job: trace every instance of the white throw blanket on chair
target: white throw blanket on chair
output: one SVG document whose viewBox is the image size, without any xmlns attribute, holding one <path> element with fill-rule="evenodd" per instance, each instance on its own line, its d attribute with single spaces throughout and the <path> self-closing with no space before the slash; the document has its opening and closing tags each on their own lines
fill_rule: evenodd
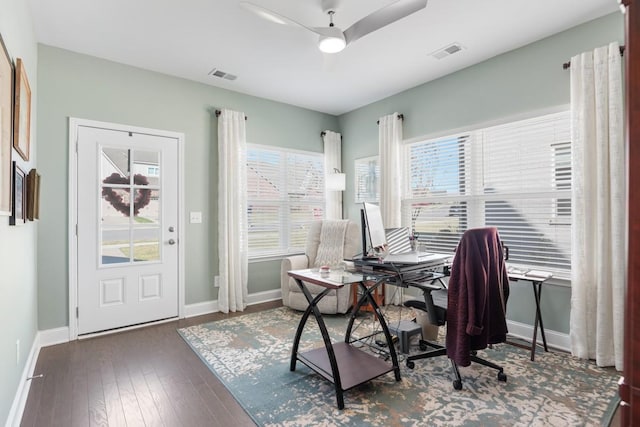
<svg viewBox="0 0 640 427">
<path fill-rule="evenodd" d="M 320 241 L 315 260 L 314 267 L 319 267 L 323 265 L 328 265 L 332 266 L 342 261 L 345 235 L 347 230 L 348 220 L 323 220 L 320 236 Z"/>
</svg>

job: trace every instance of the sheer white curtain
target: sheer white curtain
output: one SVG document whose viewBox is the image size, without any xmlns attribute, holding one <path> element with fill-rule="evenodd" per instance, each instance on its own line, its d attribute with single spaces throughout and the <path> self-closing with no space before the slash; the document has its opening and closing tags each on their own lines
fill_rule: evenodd
<svg viewBox="0 0 640 427">
<path fill-rule="evenodd" d="M 380 170 L 380 208 L 385 228 L 395 228 L 401 226 L 401 194 L 402 186 L 401 161 L 401 145 L 403 137 L 403 119 L 398 112 L 379 118 L 379 148 Z M 401 292 L 394 292 L 402 288 L 397 288 L 392 292 L 385 292 L 385 303 L 390 304 L 401 304 Z"/>
<path fill-rule="evenodd" d="M 572 288 L 570 330 L 572 353 L 578 357 L 595 359 L 598 366 L 614 366 L 620 371 L 623 366 L 623 320 L 626 283 L 626 220 L 625 159 L 623 133 L 622 72 L 618 43 L 611 44 L 571 58 L 571 91 L 573 174 L 572 195 Z"/>
<path fill-rule="evenodd" d="M 325 172 L 325 177 L 336 172 L 336 169 L 342 172 L 341 157 L 341 134 L 327 130 L 322 133 L 324 148 Z M 325 188 L 326 206 L 326 219 L 342 219 L 343 215 L 342 208 L 342 202 L 343 191 L 330 191 Z"/>
<path fill-rule="evenodd" d="M 379 118 L 379 147 L 380 169 L 380 206 L 381 212 L 384 222 L 385 228 L 393 228 L 401 226 L 401 192 L 402 186 L 401 173 L 401 145 L 403 137 L 402 127 L 403 121 L 398 112 Z"/>
<path fill-rule="evenodd" d="M 218 241 L 219 263 L 219 287 L 218 302 L 220 311 L 225 313 L 245 310 L 248 291 L 247 284 L 248 256 L 247 227 L 246 139 L 245 113 L 222 109 L 218 122 L 218 175 L 219 179 L 218 192 Z"/>
</svg>

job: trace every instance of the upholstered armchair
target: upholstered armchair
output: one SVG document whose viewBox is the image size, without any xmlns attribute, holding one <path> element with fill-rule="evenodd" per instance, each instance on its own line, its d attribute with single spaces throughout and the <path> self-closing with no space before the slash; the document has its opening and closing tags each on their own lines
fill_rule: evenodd
<svg viewBox="0 0 640 427">
<path fill-rule="evenodd" d="M 281 284 L 283 305 L 302 311 L 307 308 L 308 303 L 295 281 L 286 274 L 291 270 L 295 270 L 318 267 L 324 264 L 349 259 L 361 251 L 361 241 L 360 228 L 356 222 L 345 220 L 344 238 L 336 238 L 336 227 L 338 236 L 341 236 L 340 224 L 334 220 L 324 220 L 311 223 L 307 237 L 305 254 L 287 257 L 282 260 L 281 267 Z M 351 304 L 351 286 L 347 285 L 340 289 L 332 290 L 319 302 L 318 307 L 323 314 L 346 313 Z M 308 288 L 314 297 L 326 288 L 312 284 L 308 284 Z M 342 259 L 326 259 L 333 257 L 341 253 Z"/>
</svg>

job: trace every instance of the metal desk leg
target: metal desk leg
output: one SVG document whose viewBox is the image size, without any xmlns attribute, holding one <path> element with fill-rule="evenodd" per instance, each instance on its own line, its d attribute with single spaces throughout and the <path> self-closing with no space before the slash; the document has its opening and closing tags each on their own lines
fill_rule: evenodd
<svg viewBox="0 0 640 427">
<path fill-rule="evenodd" d="M 392 365 L 394 369 L 394 373 L 396 381 L 401 381 L 400 369 L 397 356 L 390 332 L 387 325 L 384 317 L 374 297 L 373 293 L 377 287 L 384 283 L 383 279 L 375 283 L 374 285 L 367 287 L 363 281 L 358 283 L 364 293 L 352 311 L 345 335 L 345 342 L 349 344 L 354 321 L 361 307 L 368 302 L 373 309 L 374 315 L 378 321 L 384 334 L 392 361 Z"/>
<path fill-rule="evenodd" d="M 541 294 L 542 286 L 542 282 L 536 281 L 531 281 L 533 288 L 536 305 L 536 314 L 534 324 L 534 330 L 531 349 L 531 356 L 530 360 L 534 362 L 535 353 L 537 342 L 537 337 L 538 323 L 540 326 L 540 330 L 543 341 L 544 349 L 545 352 L 548 352 L 548 348 L 541 314 L 540 305 Z"/>
<path fill-rule="evenodd" d="M 310 314 L 313 313 L 321 333 L 332 371 L 332 377 L 336 392 L 336 396 L 338 409 L 344 409 L 344 400 L 342 386 L 337 361 L 331 340 L 327 329 L 317 305 L 318 303 L 330 290 L 329 287 L 314 298 L 300 279 L 295 278 L 296 282 L 308 301 L 309 305 L 302 317 L 297 329 L 293 347 L 290 368 L 291 372 L 295 370 L 298 353 L 299 342 L 306 322 Z"/>
</svg>

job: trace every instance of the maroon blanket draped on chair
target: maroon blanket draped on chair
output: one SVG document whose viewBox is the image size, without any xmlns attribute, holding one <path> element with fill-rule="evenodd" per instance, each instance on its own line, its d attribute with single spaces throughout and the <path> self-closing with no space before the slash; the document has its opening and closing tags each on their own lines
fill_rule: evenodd
<svg viewBox="0 0 640 427">
<path fill-rule="evenodd" d="M 501 244 L 497 229 L 493 227 L 466 230 L 460 242 L 453 261 L 448 288 L 447 333 L 446 342 L 447 356 L 461 366 L 470 366 L 470 351 L 485 349 L 489 345 L 506 341 L 507 328 L 505 315 L 509 289 L 509 283 Z"/>
</svg>

